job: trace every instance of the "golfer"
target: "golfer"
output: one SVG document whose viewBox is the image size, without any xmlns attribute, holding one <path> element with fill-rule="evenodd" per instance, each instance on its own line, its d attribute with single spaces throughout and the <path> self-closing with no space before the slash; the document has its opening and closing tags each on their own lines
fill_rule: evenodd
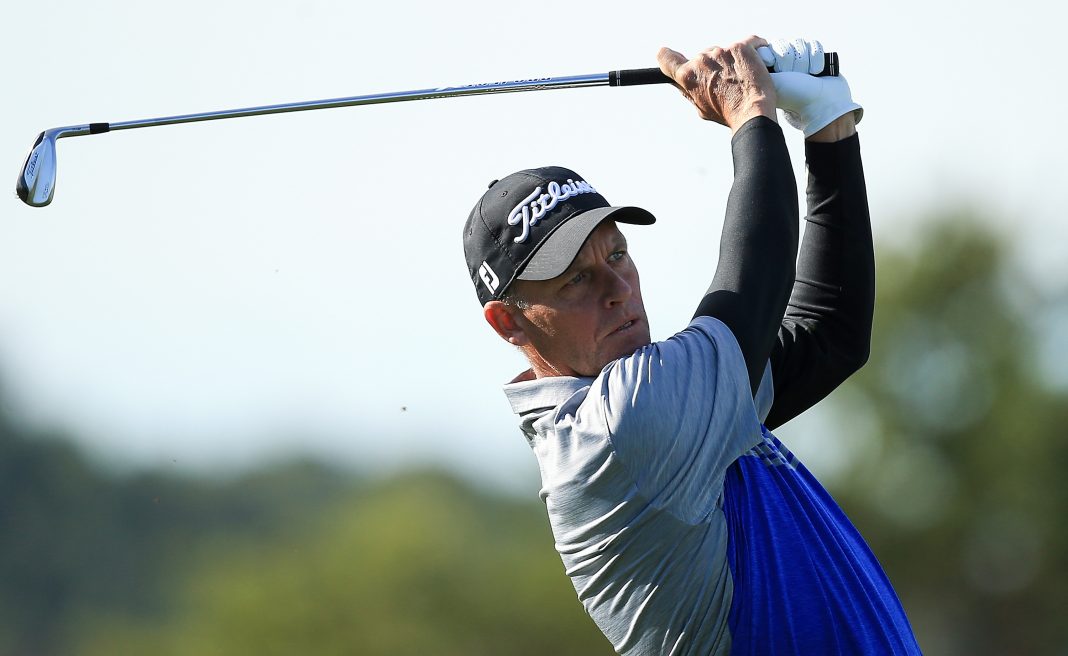
<svg viewBox="0 0 1068 656">
<path fill-rule="evenodd" d="M 865 363 L 868 355 L 874 300 L 874 258 L 856 124 L 862 114 L 842 77 L 815 77 L 825 63 L 821 44 L 811 41 L 775 42 L 751 37 L 726 47 L 710 48 L 692 60 L 665 48 L 658 55 L 660 66 L 704 118 L 730 128 L 735 177 L 726 208 L 718 260 L 709 248 L 701 261 L 679 263 L 678 271 L 706 272 L 712 282 L 689 325 L 665 341 L 652 343 L 637 268 L 619 224 L 652 224 L 655 218 L 642 208 L 609 205 L 590 180 L 562 167 L 522 170 L 492 184 L 472 211 L 463 233 L 466 259 L 486 319 L 499 336 L 520 349 L 531 365 L 504 388 L 539 463 L 545 501 L 558 553 L 584 607 L 620 655 L 684 654 L 914 654 L 920 652 L 900 602 L 874 555 L 829 494 L 770 431 L 814 405 Z M 798 193 L 776 107 L 804 134 L 808 175 L 806 232 L 798 254 Z M 663 170 L 648 171 L 649 183 L 663 187 Z"/>
</svg>

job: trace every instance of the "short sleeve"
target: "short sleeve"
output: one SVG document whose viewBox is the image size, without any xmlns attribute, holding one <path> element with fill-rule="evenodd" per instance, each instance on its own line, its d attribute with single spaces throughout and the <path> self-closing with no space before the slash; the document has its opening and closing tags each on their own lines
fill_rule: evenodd
<svg viewBox="0 0 1068 656">
<path fill-rule="evenodd" d="M 598 391 L 612 448 L 644 496 L 688 522 L 699 521 L 716 506 L 727 467 L 761 440 L 761 427 L 744 360 L 735 337 L 723 323 L 711 317 L 696 317 L 685 330 L 664 341 L 654 343 L 606 367 L 590 391 Z M 764 377 L 770 385 L 767 369 Z"/>
<path fill-rule="evenodd" d="M 755 399 L 754 398 L 758 416 L 761 422 L 765 422 L 774 402 L 774 384 L 770 359 L 765 368 Z"/>
</svg>

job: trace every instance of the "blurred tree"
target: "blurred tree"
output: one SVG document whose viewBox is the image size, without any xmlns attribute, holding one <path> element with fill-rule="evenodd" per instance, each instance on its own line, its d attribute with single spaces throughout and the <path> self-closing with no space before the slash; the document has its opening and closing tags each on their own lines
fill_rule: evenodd
<svg viewBox="0 0 1068 656">
<path fill-rule="evenodd" d="M 275 538 L 300 529 L 308 519 L 308 508 L 351 487 L 351 478 L 319 465 L 299 462 L 223 483 L 185 479 L 157 473 L 115 478 L 100 473 L 61 436 L 27 430 L 0 413 L 0 654 L 18 656 L 78 653 L 70 644 L 83 615 L 105 613 L 146 621 L 166 615 L 169 589 L 201 545 L 225 535 Z"/>
<path fill-rule="evenodd" d="M 205 554 L 205 561 L 187 581 L 177 617 L 155 628 L 134 627 L 124 622 L 93 621 L 82 654 L 148 653 L 164 655 L 285 654 L 414 656 L 428 654 L 437 656 L 610 654 L 613 650 L 582 609 L 556 555 L 547 523 L 538 507 L 481 495 L 440 474 L 411 474 L 322 512 L 317 526 L 302 535 L 276 542 L 230 545 Z"/>
<path fill-rule="evenodd" d="M 222 483 L 151 474 L 115 479 L 100 475 L 64 443 L 15 427 L 0 413 L 0 655 L 153 653 L 158 655 L 287 654 L 608 654 L 611 648 L 583 612 L 554 552 L 543 506 L 484 495 L 440 474 L 418 473 L 362 489 L 334 470 L 304 463 Z M 1061 475 L 1068 465 L 1068 401 L 1066 333 L 1047 339 L 1039 330 L 1068 331 L 1068 300 L 1058 306 L 1014 270 L 1005 243 L 970 215 L 932 217 L 927 230 L 905 248 L 880 251 L 878 300 L 872 356 L 867 366 L 825 404 L 835 426 L 820 448 L 846 467 L 825 480 L 882 560 L 927 653 L 1008 654 L 1068 654 L 1068 522 L 1068 488 Z"/>
<path fill-rule="evenodd" d="M 925 231 L 905 249 L 879 253 L 878 294 L 872 354 L 868 365 L 832 399 L 831 408 L 843 432 L 827 448 L 844 448 L 854 454 L 852 468 L 832 489 L 886 567 L 923 646 L 929 653 L 1006 654 L 1062 654 L 1068 652 L 1068 587 L 1068 488 L 1063 477 L 1068 464 L 1068 394 L 1047 384 L 1034 366 L 1037 345 L 1036 320 L 1052 303 L 1010 265 L 1007 246 L 972 216 L 934 217 Z"/>
</svg>

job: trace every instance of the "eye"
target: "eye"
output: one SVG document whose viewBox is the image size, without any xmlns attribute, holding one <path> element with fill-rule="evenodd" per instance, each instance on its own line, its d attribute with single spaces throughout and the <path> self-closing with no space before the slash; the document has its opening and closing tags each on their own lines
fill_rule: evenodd
<svg viewBox="0 0 1068 656">
<path fill-rule="evenodd" d="M 608 262 L 615 262 L 621 260 L 626 254 L 626 250 L 619 250 L 610 254 L 608 258 Z"/>
<path fill-rule="evenodd" d="M 581 283 L 586 277 L 586 271 L 580 271 L 567 282 L 568 285 L 575 285 Z"/>
</svg>

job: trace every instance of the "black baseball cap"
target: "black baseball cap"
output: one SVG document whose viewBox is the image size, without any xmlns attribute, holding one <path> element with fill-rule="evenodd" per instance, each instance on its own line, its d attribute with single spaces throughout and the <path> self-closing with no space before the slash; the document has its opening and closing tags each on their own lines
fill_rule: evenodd
<svg viewBox="0 0 1068 656">
<path fill-rule="evenodd" d="M 515 280 L 548 280 L 565 272 L 593 230 L 606 219 L 625 223 L 647 225 L 655 222 L 653 215 L 642 208 L 611 206 L 606 199 L 574 171 L 562 167 L 551 166 L 519 171 L 492 183 L 471 212 L 464 229 L 464 248 L 468 269 L 481 304 L 500 299 Z"/>
</svg>

